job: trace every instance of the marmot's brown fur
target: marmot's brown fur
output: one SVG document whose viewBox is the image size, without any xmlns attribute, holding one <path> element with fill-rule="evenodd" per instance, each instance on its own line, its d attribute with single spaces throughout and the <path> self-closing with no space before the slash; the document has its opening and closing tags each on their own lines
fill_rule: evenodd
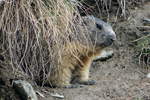
<svg viewBox="0 0 150 100">
<path fill-rule="evenodd" d="M 95 57 L 100 55 L 101 51 L 106 47 L 110 46 L 112 43 L 116 38 L 114 31 L 113 31 L 111 26 L 107 23 L 106 23 L 99 19 L 92 16 L 87 16 L 82 19 L 86 22 L 85 23 L 89 31 L 89 35 L 92 41 L 93 44 L 94 45 L 89 48 L 79 43 L 73 42 L 67 44 L 69 45 L 65 46 L 65 51 L 62 56 L 62 63 L 58 65 L 58 69 L 56 71 L 52 71 L 49 76 L 48 81 L 52 86 L 60 87 L 73 88 L 81 86 L 79 84 L 86 85 L 91 85 L 95 84 L 95 81 L 89 79 L 89 73 L 90 67 L 92 62 Z M 70 49 L 74 49 L 74 46 L 79 49 L 76 50 L 72 53 L 66 50 L 69 48 Z M 77 83 L 79 83 L 78 84 L 74 84 Z"/>
</svg>

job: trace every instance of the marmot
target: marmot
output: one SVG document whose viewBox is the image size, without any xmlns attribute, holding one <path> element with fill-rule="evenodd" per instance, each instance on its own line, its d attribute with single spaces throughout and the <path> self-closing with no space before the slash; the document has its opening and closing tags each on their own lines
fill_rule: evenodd
<svg viewBox="0 0 150 100">
<path fill-rule="evenodd" d="M 116 38 L 115 32 L 114 32 L 112 28 L 109 24 L 105 22 L 100 19 L 93 16 L 86 16 L 82 18 L 85 23 L 85 26 L 86 24 L 88 30 L 90 30 L 89 35 L 91 40 L 93 44 L 93 46 L 89 48 L 86 48 L 86 46 L 79 44 L 81 43 L 71 42 L 67 44 L 70 45 L 74 45 L 79 49 L 76 51 L 76 56 L 69 52 L 65 52 L 62 56 L 62 63 L 58 65 L 59 67 L 56 71 L 52 71 L 49 76 L 48 79 L 49 84 L 55 87 L 74 88 L 79 87 L 83 85 L 91 85 L 95 84 L 95 81 L 89 79 L 89 73 L 90 67 L 92 62 L 95 57 L 100 55 L 101 51 L 105 48 L 111 45 Z M 70 48 L 70 46 L 66 46 L 65 49 Z M 75 84 L 76 83 L 78 84 Z"/>
</svg>

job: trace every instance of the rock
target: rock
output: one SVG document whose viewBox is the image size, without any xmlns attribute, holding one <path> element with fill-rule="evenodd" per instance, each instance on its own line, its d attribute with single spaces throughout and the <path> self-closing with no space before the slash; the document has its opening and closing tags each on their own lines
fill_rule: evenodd
<svg viewBox="0 0 150 100">
<path fill-rule="evenodd" d="M 147 76 L 147 78 L 150 78 L 150 73 L 148 73 Z"/>
<path fill-rule="evenodd" d="M 5 0 L 0 0 L 0 7 L 1 5 L 2 4 L 3 4 Z"/>
<path fill-rule="evenodd" d="M 143 21 L 144 24 L 149 25 L 150 25 L 150 19 L 148 18 L 144 18 Z"/>
<path fill-rule="evenodd" d="M 35 92 L 33 88 L 30 83 L 29 83 L 26 81 L 21 80 L 17 80 L 13 82 L 13 87 L 15 90 L 20 96 L 22 100 L 38 100 Z"/>
<path fill-rule="evenodd" d="M 51 93 L 51 96 L 56 98 L 63 99 L 64 99 L 64 95 L 61 95 L 57 93 L 53 94 L 55 93 Z"/>
</svg>

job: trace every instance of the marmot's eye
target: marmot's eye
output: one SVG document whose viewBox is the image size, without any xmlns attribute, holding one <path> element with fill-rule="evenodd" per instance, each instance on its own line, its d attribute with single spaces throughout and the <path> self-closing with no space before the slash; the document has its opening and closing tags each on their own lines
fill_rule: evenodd
<svg viewBox="0 0 150 100">
<path fill-rule="evenodd" d="M 102 25 L 96 23 L 96 27 L 101 30 L 102 30 Z"/>
</svg>

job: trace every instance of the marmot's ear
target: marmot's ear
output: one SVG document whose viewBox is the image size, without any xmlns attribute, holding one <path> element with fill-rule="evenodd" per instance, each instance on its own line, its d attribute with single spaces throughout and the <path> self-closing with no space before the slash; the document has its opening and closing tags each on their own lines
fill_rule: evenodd
<svg viewBox="0 0 150 100">
<path fill-rule="evenodd" d="M 100 24 L 96 23 L 96 27 L 101 30 L 102 30 L 103 26 Z"/>
<path fill-rule="evenodd" d="M 94 16 L 84 16 L 83 18 L 82 16 L 83 23 L 82 21 L 83 25 L 87 25 L 88 26 L 93 23 L 95 23 L 95 21 Z"/>
</svg>

